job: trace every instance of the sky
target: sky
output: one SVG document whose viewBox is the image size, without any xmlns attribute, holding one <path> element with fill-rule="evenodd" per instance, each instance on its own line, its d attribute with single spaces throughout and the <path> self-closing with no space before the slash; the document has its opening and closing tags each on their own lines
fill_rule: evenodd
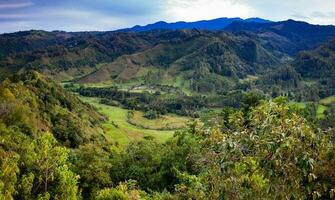
<svg viewBox="0 0 335 200">
<path fill-rule="evenodd" d="M 0 0 L 0 33 L 4 33 L 35 29 L 41 30 L 88 31 L 100 31 L 113 30 L 162 21 L 172 22 L 181 21 L 190 21 L 205 20 L 223 17 L 239 17 L 244 18 L 259 17 L 275 21 L 279 21 L 289 19 L 304 21 L 314 24 L 335 24 L 335 0 Z"/>
</svg>

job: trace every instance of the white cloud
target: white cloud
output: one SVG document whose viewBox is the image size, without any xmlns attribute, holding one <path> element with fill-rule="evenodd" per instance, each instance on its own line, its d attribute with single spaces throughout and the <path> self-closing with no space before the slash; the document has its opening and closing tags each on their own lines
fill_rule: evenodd
<svg viewBox="0 0 335 200">
<path fill-rule="evenodd" d="M 255 10 L 247 4 L 244 3 L 237 0 L 192 0 L 194 1 L 186 0 L 167 0 L 166 6 L 164 11 L 169 20 L 176 20 L 193 21 L 206 19 L 210 19 L 222 17 L 240 17 L 244 18 L 247 17 L 254 16 Z"/>
<path fill-rule="evenodd" d="M 328 14 L 332 13 L 335 7 L 335 0 L 166 0 L 164 12 L 165 19 L 172 21 L 177 21 L 181 20 L 188 21 L 193 21 L 205 19 L 211 19 L 221 17 L 239 17 L 244 18 L 255 17 L 259 17 L 276 21 L 286 20 L 290 18 L 301 20 L 306 20 L 311 23 L 324 24 L 335 24 L 335 16 Z M 326 17 L 314 16 L 314 12 L 324 13 Z"/>
<path fill-rule="evenodd" d="M 3 19 L 20 19 L 28 17 L 28 15 L 24 14 L 0 14 L 0 20 Z"/>
<path fill-rule="evenodd" d="M 33 29 L 55 30 L 76 31 L 84 31 L 88 30 L 95 31 L 101 31 L 117 29 L 128 23 L 127 22 L 126 19 L 100 14 L 100 13 L 81 10 L 69 9 L 46 9 L 36 13 L 31 13 L 29 19 L 29 26 Z"/>
<path fill-rule="evenodd" d="M 276 21 L 285 20 L 291 18 L 299 20 L 306 20 L 311 23 L 322 24 L 328 24 L 330 23 L 335 24 L 335 17 L 329 16 L 325 19 L 326 18 L 322 19 L 318 17 L 313 16 L 313 13 L 317 12 L 324 13 L 328 13 L 333 11 L 335 7 L 335 1 L 333 0 L 275 0 L 277 1 L 271 0 L 240 0 L 247 4 L 255 10 L 257 16 L 269 19 Z"/>
<path fill-rule="evenodd" d="M 112 30 L 130 27 L 137 24 L 142 25 L 162 20 L 171 22 L 178 21 L 193 21 L 210 19 L 224 17 L 239 17 L 244 18 L 255 17 L 259 17 L 276 21 L 286 20 L 290 18 L 305 21 L 316 24 L 335 24 L 335 0 L 153 0 L 66 0 L 0 0 L 0 32 L 6 32 L 9 30 L 15 30 L 15 25 L 19 31 L 23 28 L 30 29 L 58 30 L 75 31 L 102 30 Z"/>
<path fill-rule="evenodd" d="M 17 3 L 13 2 L 15 3 L 0 3 L 0 9 L 9 9 L 20 8 L 29 7 L 35 5 L 31 2 L 15 2 Z"/>
</svg>

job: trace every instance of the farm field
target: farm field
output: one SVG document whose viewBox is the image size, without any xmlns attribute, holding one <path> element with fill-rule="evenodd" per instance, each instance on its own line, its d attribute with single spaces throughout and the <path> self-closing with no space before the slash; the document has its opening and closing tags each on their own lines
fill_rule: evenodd
<svg viewBox="0 0 335 200">
<path fill-rule="evenodd" d="M 128 115 L 128 122 L 138 127 L 141 127 L 146 129 L 157 130 L 173 130 L 185 128 L 185 127 L 187 123 L 190 119 L 186 117 L 181 117 L 176 115 L 170 114 L 165 115 L 153 120 L 151 119 L 147 119 L 147 118 L 143 116 L 143 112 L 137 111 L 135 111 Z"/>
<path fill-rule="evenodd" d="M 334 104 L 335 104 L 335 96 L 330 96 L 325 98 L 324 98 L 320 100 L 319 101 L 317 105 L 316 116 L 319 119 L 323 119 L 325 115 L 326 114 L 324 114 L 327 109 Z M 306 108 L 306 104 L 312 102 L 292 102 L 289 104 L 293 105 L 297 106 L 297 107 L 302 109 Z"/>
<path fill-rule="evenodd" d="M 134 123 L 128 123 L 128 112 L 129 110 L 118 107 L 105 105 L 99 103 L 99 98 L 80 97 L 83 101 L 95 106 L 98 110 L 100 112 L 108 117 L 108 121 L 103 125 L 105 129 L 112 139 L 120 145 L 124 146 L 132 141 L 140 139 L 144 137 L 152 137 L 156 138 L 159 142 L 163 142 L 173 136 L 175 130 L 157 130 L 167 125 L 172 124 L 177 130 L 185 126 L 181 123 L 186 123 L 188 120 L 188 118 L 174 116 L 172 115 L 163 116 L 162 118 L 154 120 L 149 120 L 143 117 L 142 112 L 135 111 L 135 118 L 133 119 Z M 136 126 L 135 123 L 141 123 L 143 127 Z M 178 121 L 181 119 L 183 121 Z"/>
</svg>

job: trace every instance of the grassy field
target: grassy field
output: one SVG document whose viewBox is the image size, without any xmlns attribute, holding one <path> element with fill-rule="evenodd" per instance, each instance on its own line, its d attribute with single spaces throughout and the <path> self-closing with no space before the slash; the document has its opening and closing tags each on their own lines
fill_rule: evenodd
<svg viewBox="0 0 335 200">
<path fill-rule="evenodd" d="M 322 119 L 324 118 L 324 114 L 328 107 L 335 103 L 335 96 L 329 96 L 331 97 L 327 97 L 323 99 L 322 99 L 318 102 L 316 114 L 318 119 Z M 297 107 L 302 109 L 306 108 L 306 102 L 292 102 L 289 104 L 293 105 L 297 106 Z"/>
<path fill-rule="evenodd" d="M 335 96 L 331 96 L 320 100 L 320 104 L 327 106 L 331 104 L 334 104 L 335 102 Z"/>
<path fill-rule="evenodd" d="M 290 104 L 288 105 L 295 106 L 300 109 L 305 109 L 306 107 L 306 103 L 302 102 L 292 102 L 294 101 L 288 103 Z"/>
<path fill-rule="evenodd" d="M 190 119 L 186 117 L 182 117 L 170 114 L 162 116 L 162 117 L 156 119 L 150 120 L 146 118 L 143 116 L 143 112 L 138 111 L 134 111 L 132 115 L 129 115 L 128 121 L 132 124 L 138 126 L 138 127 L 142 127 L 146 129 L 157 130 L 173 130 L 185 128 L 185 127 L 187 123 Z"/>
<path fill-rule="evenodd" d="M 319 105 L 317 111 L 317 117 L 320 119 L 324 118 L 324 114 L 325 112 L 328 108 L 330 106 L 333 104 L 335 104 L 335 96 L 329 96 L 329 97 L 322 99 L 319 101 Z"/>
<path fill-rule="evenodd" d="M 158 141 L 163 142 L 174 135 L 174 131 L 162 131 L 143 128 L 129 123 L 127 121 L 128 110 L 118 107 L 109 106 L 102 104 L 100 104 L 98 98 L 79 97 L 84 101 L 94 106 L 102 113 L 107 116 L 108 116 L 109 120 L 104 124 L 104 128 L 111 137 L 115 141 L 122 146 L 123 146 L 134 140 L 138 140 L 146 136 L 151 136 L 157 139 Z M 148 121 L 141 121 L 144 123 L 148 123 Z M 154 121 L 149 123 L 155 123 Z"/>
<path fill-rule="evenodd" d="M 323 119 L 325 117 L 324 113 L 327 109 L 327 106 L 321 105 L 322 104 L 318 105 L 317 110 L 317 118 L 319 119 Z"/>
</svg>

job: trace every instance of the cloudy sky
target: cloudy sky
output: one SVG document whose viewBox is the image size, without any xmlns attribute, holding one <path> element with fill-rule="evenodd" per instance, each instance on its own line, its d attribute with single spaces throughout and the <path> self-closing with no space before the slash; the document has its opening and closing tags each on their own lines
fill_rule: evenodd
<svg viewBox="0 0 335 200">
<path fill-rule="evenodd" d="M 335 0 L 0 0 L 0 32 L 12 32 L 22 30 L 38 29 L 49 30 L 81 31 L 92 30 L 113 30 L 132 26 L 138 24 L 142 25 L 162 20 L 170 22 L 179 21 L 193 21 L 223 17 L 239 17 L 244 18 L 255 17 L 259 17 L 277 21 L 281 20 L 292 19 L 306 21 L 315 24 L 335 24 Z"/>
</svg>

